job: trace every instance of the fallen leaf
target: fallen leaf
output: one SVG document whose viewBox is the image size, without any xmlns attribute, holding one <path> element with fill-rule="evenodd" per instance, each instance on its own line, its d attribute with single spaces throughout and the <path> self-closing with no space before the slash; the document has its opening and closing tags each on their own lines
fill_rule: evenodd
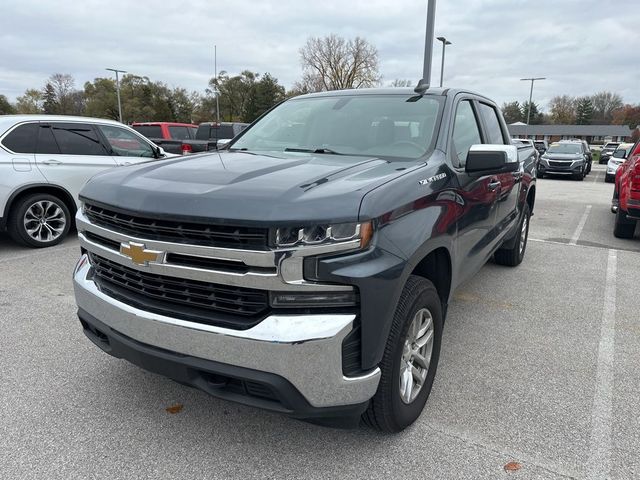
<svg viewBox="0 0 640 480">
<path fill-rule="evenodd" d="M 520 470 L 522 466 L 520 463 L 516 462 L 510 462 L 505 465 L 504 466 L 504 470 L 507 472 L 511 472 Z"/>
<path fill-rule="evenodd" d="M 181 404 L 176 404 L 166 408 L 166 411 L 171 414 L 176 414 L 182 411 L 184 406 Z"/>
</svg>

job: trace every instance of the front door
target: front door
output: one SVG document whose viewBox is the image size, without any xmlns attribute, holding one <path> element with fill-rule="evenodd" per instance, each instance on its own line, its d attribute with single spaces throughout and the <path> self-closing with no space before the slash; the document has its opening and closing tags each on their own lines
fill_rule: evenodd
<svg viewBox="0 0 640 480">
<path fill-rule="evenodd" d="M 457 254 L 464 257 L 463 261 L 458 263 L 460 270 L 457 277 L 461 283 L 476 272 L 486 261 L 495 247 L 497 240 L 496 220 L 501 184 L 497 175 L 475 174 L 469 174 L 464 171 L 468 151 L 472 145 L 483 143 L 480 126 L 475 107 L 470 99 L 463 99 L 457 105 L 450 145 L 450 158 L 457 172 L 456 176 L 459 184 L 459 193 L 461 205 L 457 223 L 458 234 Z"/>
<path fill-rule="evenodd" d="M 58 185 L 69 191 L 77 203 L 79 192 L 87 181 L 96 174 L 106 169 L 117 166 L 108 152 L 91 124 L 70 122 L 39 123 L 38 138 L 35 159 L 37 167 L 49 183 Z"/>
</svg>

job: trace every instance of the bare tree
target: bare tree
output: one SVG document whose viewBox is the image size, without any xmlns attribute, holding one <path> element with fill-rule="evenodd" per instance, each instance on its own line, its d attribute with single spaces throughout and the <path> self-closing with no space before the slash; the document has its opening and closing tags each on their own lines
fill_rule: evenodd
<svg viewBox="0 0 640 480">
<path fill-rule="evenodd" d="M 556 96 L 552 98 L 549 104 L 551 115 L 551 121 L 555 124 L 573 124 L 576 119 L 576 99 L 567 95 L 563 95 L 561 96 Z"/>
<path fill-rule="evenodd" d="M 392 82 L 391 82 L 389 86 L 394 88 L 401 87 L 409 87 L 413 86 L 414 82 L 410 80 L 406 79 L 396 79 Z"/>
<path fill-rule="evenodd" d="M 310 37 L 300 50 L 301 62 L 304 70 L 303 79 L 303 85 L 315 91 L 345 89 L 377 86 L 381 79 L 378 68 L 378 54 L 376 48 L 360 36 L 348 41 L 341 37 L 332 34 L 326 37 Z"/>
<path fill-rule="evenodd" d="M 58 112 L 60 114 L 78 114 L 78 99 L 74 87 L 74 78 L 68 74 L 55 73 L 50 76 L 48 83 L 52 87 Z"/>
<path fill-rule="evenodd" d="M 593 95 L 591 98 L 594 112 L 593 118 L 594 122 L 598 122 L 608 124 L 613 120 L 613 111 L 623 106 L 622 97 L 618 94 L 606 91 L 602 91 Z"/>
</svg>

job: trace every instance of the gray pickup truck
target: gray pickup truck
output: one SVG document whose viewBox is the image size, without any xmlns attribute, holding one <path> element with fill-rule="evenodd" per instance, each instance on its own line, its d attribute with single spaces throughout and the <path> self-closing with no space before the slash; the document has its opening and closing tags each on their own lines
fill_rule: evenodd
<svg viewBox="0 0 640 480">
<path fill-rule="evenodd" d="M 431 89 L 421 93 L 400 88 L 335 91 L 296 97 L 282 103 L 237 136 L 224 151 L 171 159 L 115 170 L 96 176 L 83 188 L 76 223 L 83 253 L 73 273 L 79 320 L 87 337 L 105 352 L 219 397 L 279 412 L 297 418 L 337 426 L 354 426 L 360 419 L 383 431 L 400 431 L 418 418 L 431 391 L 439 358 L 444 321 L 454 290 L 493 257 L 496 263 L 516 267 L 524 258 L 536 191 L 534 148 L 513 146 L 499 108 L 487 97 L 463 90 Z"/>
</svg>

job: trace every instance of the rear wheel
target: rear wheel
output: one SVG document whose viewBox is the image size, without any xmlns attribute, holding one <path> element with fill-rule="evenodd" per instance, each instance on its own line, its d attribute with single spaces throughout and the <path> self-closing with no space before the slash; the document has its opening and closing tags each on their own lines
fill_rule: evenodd
<svg viewBox="0 0 640 480">
<path fill-rule="evenodd" d="M 627 239 L 633 238 L 635 231 L 636 224 L 636 220 L 631 220 L 626 217 L 626 212 L 618 208 L 616 215 L 614 230 L 614 236 Z"/>
<path fill-rule="evenodd" d="M 501 265 L 512 266 L 516 266 L 520 264 L 524 257 L 526 249 L 531 212 L 528 203 L 525 203 L 524 209 L 515 241 L 512 247 L 508 248 L 502 248 L 496 251 L 494 255 L 495 262 Z"/>
<path fill-rule="evenodd" d="M 381 376 L 379 387 L 363 417 L 364 421 L 372 427 L 385 432 L 398 432 L 410 425 L 420 416 L 431 390 L 435 376 L 439 357 L 442 332 L 442 308 L 439 296 L 432 282 L 424 278 L 412 275 L 408 280 L 400 297 L 380 366 Z"/>
<path fill-rule="evenodd" d="M 30 195 L 18 201 L 13 207 L 8 220 L 8 231 L 11 237 L 17 242 L 30 247 L 39 248 L 48 247 L 58 244 L 66 237 L 71 225 L 71 217 L 69 209 L 61 199 L 53 195 L 41 193 Z"/>
</svg>

